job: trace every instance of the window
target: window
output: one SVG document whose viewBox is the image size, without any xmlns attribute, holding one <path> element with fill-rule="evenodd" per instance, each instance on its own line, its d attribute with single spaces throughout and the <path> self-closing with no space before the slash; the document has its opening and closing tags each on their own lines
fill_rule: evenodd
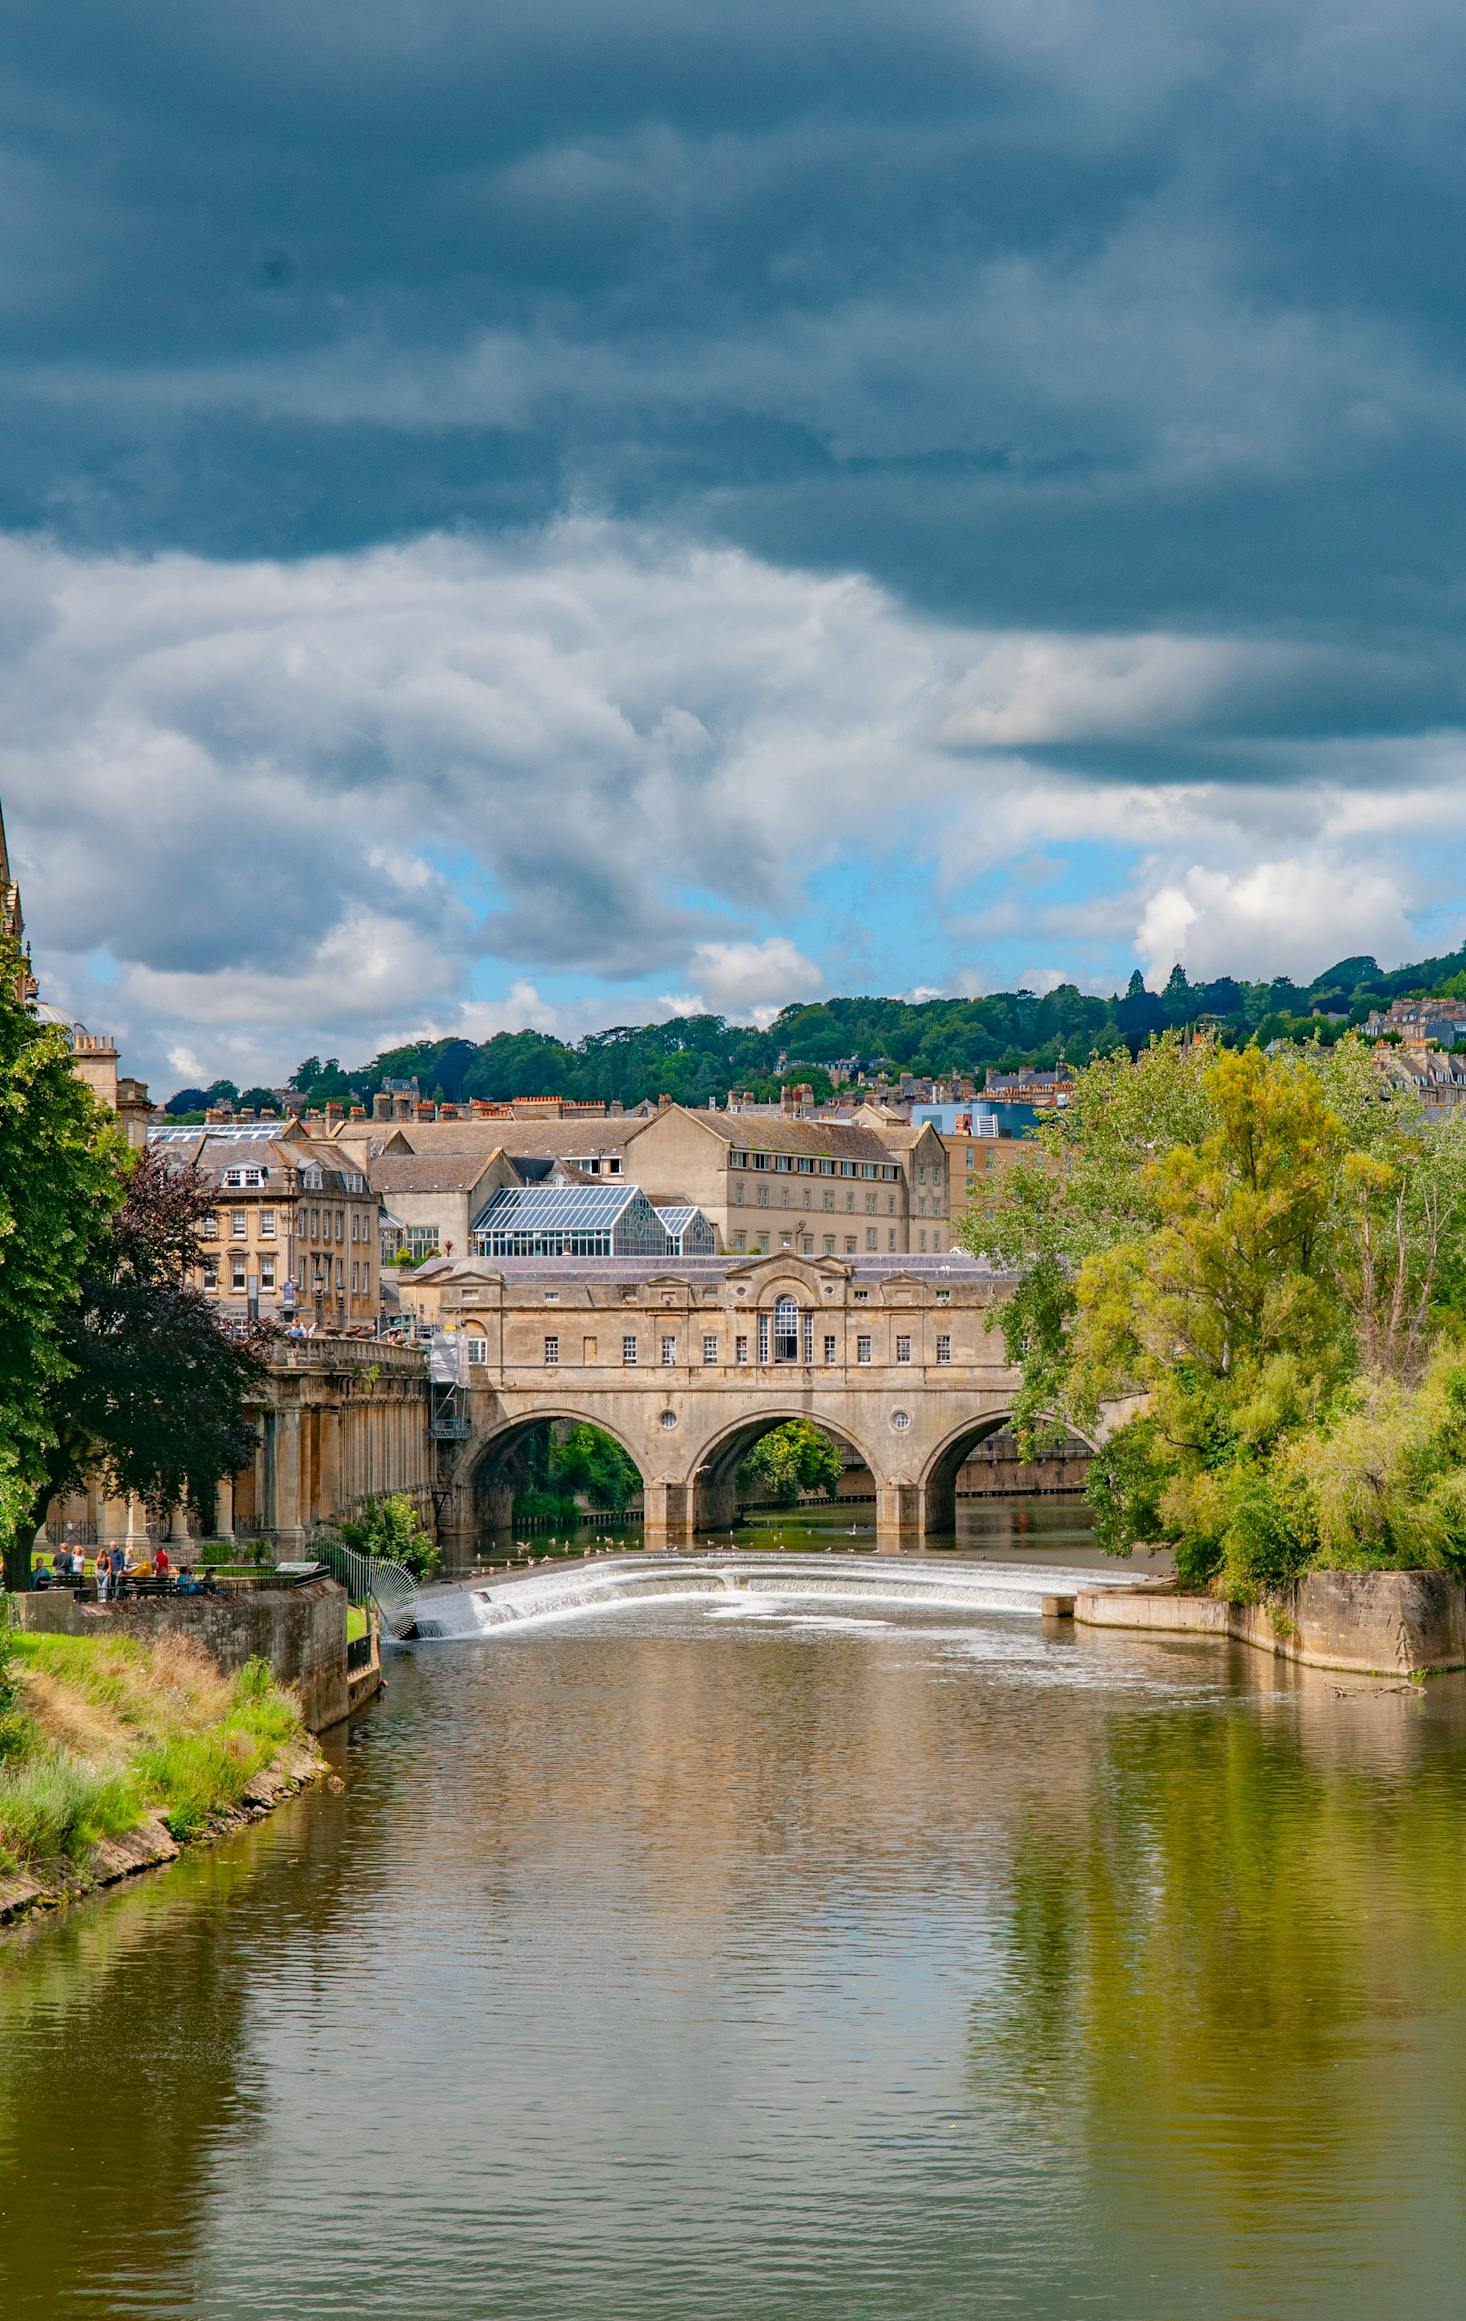
<svg viewBox="0 0 1466 2321">
<path fill-rule="evenodd" d="M 846 1208 L 847 1212 L 853 1212 L 855 1205 L 855 1196 L 853 1190 L 847 1191 L 846 1200 Z"/>
<path fill-rule="evenodd" d="M 792 1297 L 782 1296 L 776 1302 L 774 1312 L 774 1358 L 776 1362 L 796 1362 L 799 1357 L 799 1320 L 796 1302 Z"/>
<path fill-rule="evenodd" d="M 820 1159 L 817 1165 L 819 1175 L 833 1175 L 835 1168 L 835 1163 L 829 1159 Z"/>
<path fill-rule="evenodd" d="M 835 1203 L 834 1193 L 832 1189 L 825 1189 L 823 1196 L 823 1207 L 827 1210 L 833 1210 Z"/>
<path fill-rule="evenodd" d="M 866 1247 L 868 1252 L 873 1252 L 877 1249 L 878 1241 L 878 1235 L 876 1229 L 868 1228 L 866 1232 Z"/>
<path fill-rule="evenodd" d="M 858 1288 L 853 1291 L 854 1302 L 868 1302 L 869 1297 L 869 1293 L 868 1289 L 862 1288 Z"/>
<path fill-rule="evenodd" d="M 828 1234 L 823 1237 L 823 1248 L 825 1254 L 834 1254 L 835 1239 L 833 1235 Z"/>
<path fill-rule="evenodd" d="M 272 1207 L 259 1211 L 259 1234 L 262 1239 L 274 1239 L 276 1235 L 276 1212 Z"/>
<path fill-rule="evenodd" d="M 910 1363 L 911 1359 L 911 1339 L 909 1335 L 898 1334 L 896 1341 L 896 1360 L 898 1364 Z"/>
<path fill-rule="evenodd" d="M 544 1351 L 543 1355 L 544 1366 L 551 1367 L 558 1366 L 560 1357 L 560 1342 L 557 1334 L 545 1335 L 543 1343 Z"/>
<path fill-rule="evenodd" d="M 758 1317 L 757 1325 L 758 1341 L 758 1359 L 761 1365 L 767 1363 L 770 1357 L 770 1318 L 767 1312 L 761 1312 Z"/>
<path fill-rule="evenodd" d="M 848 1255 L 855 1254 L 857 1247 L 857 1241 L 854 1235 L 845 1237 L 845 1253 Z"/>
<path fill-rule="evenodd" d="M 469 1336 L 466 1341 L 466 1359 L 470 1365 L 485 1365 L 488 1360 L 488 1340 L 480 1336 Z"/>
<path fill-rule="evenodd" d="M 805 1157 L 800 1157 L 797 1161 L 797 1173 L 806 1174 L 812 1174 L 814 1170 L 814 1163 L 812 1159 Z"/>
<path fill-rule="evenodd" d="M 246 1262 L 243 1256 L 236 1256 L 231 1259 L 231 1290 L 238 1294 L 244 1294 L 247 1289 Z"/>
<path fill-rule="evenodd" d="M 855 1164 L 849 1161 L 842 1161 L 838 1164 L 841 1177 L 852 1177 L 855 1173 Z"/>
<path fill-rule="evenodd" d="M 740 1180 L 732 1187 L 732 1199 L 735 1204 L 741 1204 L 745 1198 L 745 1188 Z"/>
<path fill-rule="evenodd" d="M 242 1239 L 246 1237 L 247 1226 L 246 1219 L 246 1212 L 242 1210 L 232 1210 L 231 1215 L 231 1239 Z"/>
<path fill-rule="evenodd" d="M 633 1335 L 623 1335 L 622 1346 L 622 1356 L 623 1366 L 635 1366 L 637 1362 L 637 1338 Z"/>
<path fill-rule="evenodd" d="M 344 1267 L 342 1259 L 338 1257 L 335 1262 L 335 1287 L 338 1293 L 344 1290 Z"/>
<path fill-rule="evenodd" d="M 871 1360 L 871 1351 L 872 1341 L 869 1335 L 862 1334 L 857 1336 L 857 1363 L 863 1365 L 869 1364 Z"/>
<path fill-rule="evenodd" d="M 207 1290 L 216 1290 L 218 1286 L 219 1270 L 219 1262 L 217 1256 L 210 1254 L 205 1254 L 202 1263 L 203 1287 Z"/>
<path fill-rule="evenodd" d="M 705 1366 L 716 1365 L 718 1357 L 718 1340 L 715 1334 L 705 1334 L 702 1343 L 702 1358 Z"/>
<path fill-rule="evenodd" d="M 550 1304 L 559 1302 L 559 1294 L 558 1290 L 552 1289 L 547 1289 L 544 1293 L 544 1303 Z"/>
<path fill-rule="evenodd" d="M 737 1335 L 735 1339 L 735 1365 L 745 1365 L 748 1361 L 748 1339 L 746 1335 Z"/>
<path fill-rule="evenodd" d="M 744 1252 L 746 1244 L 746 1237 L 745 1232 L 740 1230 L 734 1233 L 733 1238 L 735 1252 Z"/>
<path fill-rule="evenodd" d="M 275 1260 L 273 1255 L 266 1255 L 260 1259 L 260 1286 L 262 1291 L 273 1292 L 276 1286 L 275 1273 Z"/>
<path fill-rule="evenodd" d="M 677 1357 L 675 1336 L 663 1335 L 660 1342 L 660 1356 L 662 1366 L 675 1366 Z"/>
<path fill-rule="evenodd" d="M 925 1253 L 927 1246 L 927 1235 L 924 1229 L 919 1232 L 919 1250 Z"/>
<path fill-rule="evenodd" d="M 766 1152 L 755 1152 L 751 1157 L 751 1165 L 755 1171 L 767 1171 L 770 1164 L 770 1155 Z"/>
<path fill-rule="evenodd" d="M 320 1211 L 313 1208 L 310 1213 L 310 1231 L 312 1239 L 320 1239 Z"/>
<path fill-rule="evenodd" d="M 895 1229 L 893 1228 L 888 1230 L 888 1249 L 893 1252 L 897 1249 L 897 1235 Z"/>
<path fill-rule="evenodd" d="M 777 1154 L 774 1159 L 774 1169 L 780 1173 L 789 1173 L 792 1168 L 792 1161 L 790 1156 L 786 1154 Z"/>
<path fill-rule="evenodd" d="M 833 1334 L 825 1334 L 823 1342 L 823 1358 L 826 1366 L 831 1366 L 835 1364 L 836 1358 L 837 1340 Z"/>
<path fill-rule="evenodd" d="M 896 1197 L 892 1195 L 888 1197 L 888 1215 L 896 1215 Z"/>
<path fill-rule="evenodd" d="M 868 1214 L 876 1213 L 878 1201 L 878 1195 L 871 1193 L 866 1195 L 865 1207 Z"/>
<path fill-rule="evenodd" d="M 202 1220 L 200 1229 L 203 1236 L 207 1238 L 213 1238 L 217 1236 L 219 1228 L 217 1213 L 209 1212 Z"/>
<path fill-rule="evenodd" d="M 950 1364 L 952 1357 L 952 1342 L 950 1334 L 938 1334 L 936 1341 L 936 1360 L 939 1365 Z"/>
<path fill-rule="evenodd" d="M 757 1188 L 756 1199 L 758 1205 L 768 1205 L 768 1187 L 761 1183 Z"/>
</svg>

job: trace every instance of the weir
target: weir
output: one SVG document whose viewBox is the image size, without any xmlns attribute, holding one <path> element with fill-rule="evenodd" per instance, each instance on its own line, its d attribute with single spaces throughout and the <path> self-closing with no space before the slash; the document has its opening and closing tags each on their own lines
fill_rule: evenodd
<svg viewBox="0 0 1466 2321">
<path fill-rule="evenodd" d="M 652 1599 L 671 1601 L 731 1597 L 895 1605 L 953 1612 L 994 1612 L 1039 1618 L 1056 1598 L 1071 1603 L 1077 1589 L 1130 1588 L 1139 1583 L 1134 1575 L 1051 1566 L 942 1559 L 941 1563 L 867 1555 L 760 1553 L 723 1550 L 696 1554 L 635 1553 L 463 1587 L 428 1590 L 417 1597 L 414 1634 L 423 1639 L 467 1638 L 634 1606 Z"/>
</svg>

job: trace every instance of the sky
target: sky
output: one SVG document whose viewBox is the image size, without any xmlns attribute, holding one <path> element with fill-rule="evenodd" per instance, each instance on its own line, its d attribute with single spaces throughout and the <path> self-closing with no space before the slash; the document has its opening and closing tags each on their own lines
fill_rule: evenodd
<svg viewBox="0 0 1466 2321">
<path fill-rule="evenodd" d="M 278 1077 L 308 1052 L 360 1061 L 400 1037 L 532 1025 L 566 1035 L 704 1006 L 750 1021 L 817 994 L 1122 985 L 1132 969 L 1307 978 L 1348 953 L 1398 963 L 1466 940 L 1466 278 L 1466 15 L 1441 0 L 748 0 L 262 0 L 232 11 L 169 0 L 11 0 L 0 77 L 0 792 L 45 996 L 122 1039 L 126 1065 L 157 1083 Z"/>
</svg>

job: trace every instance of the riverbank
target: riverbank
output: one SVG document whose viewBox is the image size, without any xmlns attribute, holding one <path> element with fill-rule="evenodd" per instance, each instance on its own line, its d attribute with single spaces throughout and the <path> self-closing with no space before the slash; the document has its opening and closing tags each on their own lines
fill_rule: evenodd
<svg viewBox="0 0 1466 2321">
<path fill-rule="evenodd" d="M 326 1770 L 321 1751 L 306 1729 L 299 1702 L 258 1659 L 228 1673 L 194 1640 L 173 1635 L 148 1643 L 130 1637 L 11 1633 L 0 1650 L 0 1924 L 61 1904 L 175 1858 L 180 1849 L 262 1816 Z"/>
<path fill-rule="evenodd" d="M 1175 1636 L 1225 1637 L 1304 1665 L 1362 1674 L 1420 1678 L 1466 1668 L 1466 1587 L 1449 1573 L 1431 1570 L 1316 1570 L 1261 1604 L 1233 1604 L 1219 1597 L 1180 1591 L 1171 1583 L 1145 1583 L 1126 1591 L 1079 1589 L 1074 1596 L 1074 1617 L 1079 1624 Z"/>
</svg>

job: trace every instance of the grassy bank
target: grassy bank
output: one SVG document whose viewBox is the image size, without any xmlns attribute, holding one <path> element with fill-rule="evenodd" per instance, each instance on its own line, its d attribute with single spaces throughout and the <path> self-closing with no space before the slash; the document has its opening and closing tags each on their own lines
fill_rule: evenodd
<svg viewBox="0 0 1466 2321">
<path fill-rule="evenodd" d="M 182 1637 L 146 1644 L 132 1640 L 9 1633 L 0 1637 L 0 1871 L 82 1865 L 98 1840 L 119 1838 L 159 1811 L 174 1839 L 186 1842 L 238 1807 L 254 1778 L 303 1733 L 298 1707 L 259 1660 L 228 1676 L 198 1647 Z"/>
</svg>

